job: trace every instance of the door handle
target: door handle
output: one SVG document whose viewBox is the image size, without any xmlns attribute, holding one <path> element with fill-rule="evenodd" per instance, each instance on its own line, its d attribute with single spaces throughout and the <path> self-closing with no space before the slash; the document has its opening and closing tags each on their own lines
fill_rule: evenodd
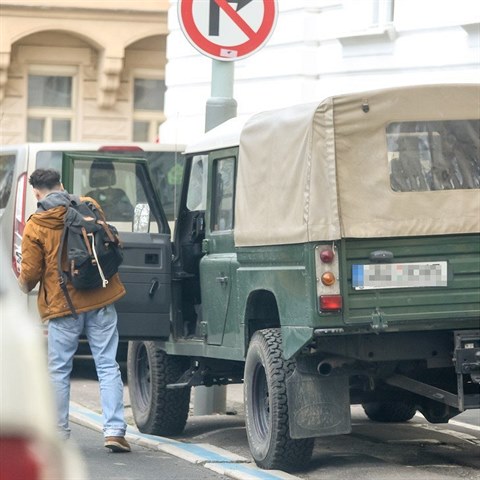
<svg viewBox="0 0 480 480">
<path fill-rule="evenodd" d="M 149 292 L 149 297 L 152 297 L 155 293 L 159 286 L 159 281 L 155 279 L 153 280 L 152 280 Z"/>
</svg>

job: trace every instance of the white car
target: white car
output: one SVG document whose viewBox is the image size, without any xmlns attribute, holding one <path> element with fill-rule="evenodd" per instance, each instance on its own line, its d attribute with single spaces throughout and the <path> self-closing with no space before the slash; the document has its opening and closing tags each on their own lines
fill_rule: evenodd
<svg viewBox="0 0 480 480">
<path fill-rule="evenodd" d="M 19 479 L 24 480 L 84 480 L 88 479 L 84 461 L 74 443 L 62 441 L 56 432 L 56 419 L 53 394 L 48 377 L 45 343 L 42 338 L 36 319 L 28 314 L 25 303 L 16 285 L 5 285 L 7 279 L 14 275 L 0 275 L 0 478 L 7 480 Z M 5 256 L 0 257 L 1 272 L 7 272 Z"/>
</svg>

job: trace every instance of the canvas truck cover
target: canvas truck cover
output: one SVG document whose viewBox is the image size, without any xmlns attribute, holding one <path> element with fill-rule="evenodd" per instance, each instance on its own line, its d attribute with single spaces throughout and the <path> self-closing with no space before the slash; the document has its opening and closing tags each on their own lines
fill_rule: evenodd
<svg viewBox="0 0 480 480">
<path fill-rule="evenodd" d="M 235 242 L 237 246 L 288 244 L 349 238 L 388 237 L 473 233 L 480 231 L 480 189 L 471 180 L 475 174 L 463 169 L 463 187 L 457 189 L 439 183 L 435 176 L 445 176 L 446 170 L 423 172 L 418 174 L 418 187 L 396 187 L 392 177 L 396 160 L 405 163 L 390 144 L 417 142 L 427 144 L 425 158 L 414 158 L 418 171 L 425 167 L 421 162 L 441 163 L 445 139 L 437 127 L 444 122 L 468 120 L 468 127 L 463 134 L 470 146 L 470 160 L 462 160 L 466 166 L 478 169 L 479 154 L 480 85 L 428 85 L 396 88 L 331 97 L 319 103 L 306 104 L 258 114 L 246 121 L 240 136 L 235 218 Z M 428 134 L 417 126 L 427 122 L 435 127 Z M 409 127 L 402 133 L 403 124 Z"/>
</svg>

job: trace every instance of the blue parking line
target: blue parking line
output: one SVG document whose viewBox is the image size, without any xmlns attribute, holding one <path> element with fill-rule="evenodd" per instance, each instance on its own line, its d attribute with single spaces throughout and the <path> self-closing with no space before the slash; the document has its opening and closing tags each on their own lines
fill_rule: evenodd
<svg viewBox="0 0 480 480">
<path fill-rule="evenodd" d="M 250 477 L 248 478 L 255 478 L 259 480 L 283 480 L 283 478 L 276 475 L 265 470 L 262 470 L 257 467 L 253 466 L 249 466 L 244 464 L 232 463 L 230 462 L 226 468 L 227 469 L 234 471 L 238 473 L 244 473 Z M 224 473 L 228 476 L 228 471 Z"/>
<path fill-rule="evenodd" d="M 212 452 L 198 444 L 186 443 L 154 435 L 142 433 L 130 426 L 127 426 L 127 434 L 154 441 L 160 445 L 168 445 L 173 446 L 186 453 L 197 456 L 202 463 L 222 464 L 226 470 L 239 473 L 243 473 L 247 475 L 251 478 L 255 478 L 259 480 L 278 480 L 284 478 L 272 472 L 267 471 L 250 464 L 240 463 L 216 452 Z M 78 405 L 70 404 L 70 412 L 86 417 L 97 425 L 101 431 L 103 421 L 102 416 L 92 411 Z M 224 475 L 228 475 L 227 471 Z"/>
</svg>

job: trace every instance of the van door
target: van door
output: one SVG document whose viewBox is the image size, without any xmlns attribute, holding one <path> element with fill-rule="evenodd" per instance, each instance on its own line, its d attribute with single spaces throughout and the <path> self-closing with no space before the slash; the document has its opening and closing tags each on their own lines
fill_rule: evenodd
<svg viewBox="0 0 480 480">
<path fill-rule="evenodd" d="M 88 196 L 96 200 L 103 209 L 108 222 L 117 228 L 123 245 L 124 261 L 120 268 L 120 275 L 128 293 L 115 304 L 118 314 L 118 330 L 122 340 L 135 339 L 151 339 L 168 338 L 170 331 L 171 281 L 171 242 L 169 226 L 161 205 L 156 189 L 152 183 L 145 158 L 136 157 L 116 156 L 110 153 L 106 154 L 65 153 L 63 157 L 62 176 L 66 190 L 76 195 Z"/>
</svg>

